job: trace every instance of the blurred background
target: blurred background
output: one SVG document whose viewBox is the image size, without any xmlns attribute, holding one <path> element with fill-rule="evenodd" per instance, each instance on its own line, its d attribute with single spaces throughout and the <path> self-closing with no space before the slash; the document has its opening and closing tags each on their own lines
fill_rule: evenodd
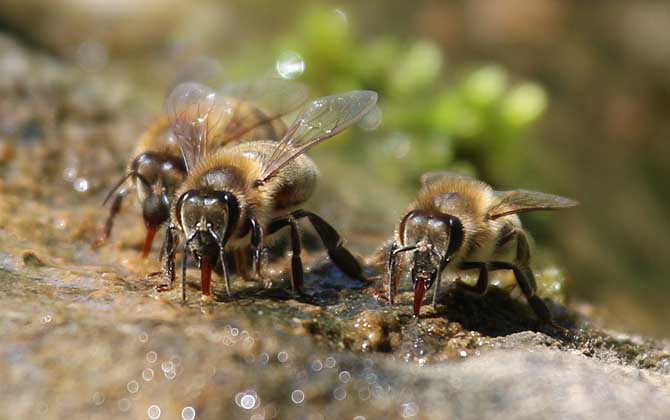
<svg viewBox="0 0 670 420">
<path fill-rule="evenodd" d="M 655 335 L 670 335 L 670 259 L 670 196 L 670 3 L 661 0 L 628 2 L 536 0 L 406 1 L 277 2 L 265 0 L 231 1 L 129 0 L 4 0 L 0 6 L 0 34 L 58 64 L 76 67 L 65 85 L 74 88 L 84 83 L 94 88 L 83 93 L 82 103 L 112 103 L 111 108 L 86 118 L 124 121 L 126 138 L 109 141 L 90 135 L 89 144 L 109 153 L 94 163 L 77 154 L 55 168 L 78 194 L 79 200 L 100 201 L 109 186 L 98 173 L 121 173 L 135 137 L 160 113 L 164 96 L 180 70 L 192 63 L 218 62 L 229 80 L 275 74 L 309 84 L 313 97 L 350 89 L 373 89 L 380 92 L 379 108 L 351 132 L 314 150 L 324 178 L 313 206 L 349 233 L 350 241 L 361 252 L 371 251 L 392 232 L 395 222 L 418 189 L 420 175 L 427 170 L 450 169 L 474 174 L 500 189 L 535 189 L 575 198 L 583 204 L 577 210 L 523 216 L 540 249 L 538 264 L 556 265 L 566 280 L 566 290 L 575 301 L 596 303 L 595 314 L 609 326 Z M 15 74 L 44 70 L 22 60 L 4 40 L 0 54 L 0 83 Z M 0 139 L 8 142 L 49 136 L 32 119 L 29 125 L 0 123 Z M 63 86 L 44 76 L 43 84 L 57 91 Z"/>
</svg>

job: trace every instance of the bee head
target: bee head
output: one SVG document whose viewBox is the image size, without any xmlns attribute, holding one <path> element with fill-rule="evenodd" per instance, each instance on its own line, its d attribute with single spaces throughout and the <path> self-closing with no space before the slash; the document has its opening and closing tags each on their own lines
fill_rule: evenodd
<svg viewBox="0 0 670 420">
<path fill-rule="evenodd" d="M 460 249 L 463 239 L 463 229 L 462 224 L 458 218 L 448 215 L 417 211 L 412 211 L 403 218 L 399 230 L 402 234 L 403 242 L 411 245 L 400 249 L 413 252 L 411 263 L 411 272 L 414 294 L 414 314 L 418 316 L 425 292 L 432 287 L 435 281 L 453 258 L 454 254 Z"/>
<path fill-rule="evenodd" d="M 199 261 L 205 260 L 213 264 L 222 253 L 225 246 L 237 225 L 240 214 L 240 205 L 235 195 L 227 191 L 201 190 L 189 190 L 180 196 L 176 204 L 176 214 L 177 220 L 187 239 L 187 245 Z"/>
<path fill-rule="evenodd" d="M 185 168 L 182 160 L 165 153 L 153 152 L 146 152 L 137 156 L 131 166 L 130 174 L 135 181 L 136 186 L 145 224 L 147 228 L 147 235 L 144 246 L 144 257 L 148 254 L 157 228 L 168 220 L 170 200 L 175 190 L 185 177 Z"/>
</svg>

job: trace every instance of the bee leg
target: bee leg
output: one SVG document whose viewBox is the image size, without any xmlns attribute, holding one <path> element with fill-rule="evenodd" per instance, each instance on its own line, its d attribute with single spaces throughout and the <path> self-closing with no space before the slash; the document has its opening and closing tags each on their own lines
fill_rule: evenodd
<svg viewBox="0 0 670 420">
<path fill-rule="evenodd" d="M 392 305 L 394 304 L 394 300 L 396 289 L 395 278 L 397 266 L 396 261 L 396 251 L 398 247 L 397 243 L 394 241 L 390 250 L 388 260 L 387 267 L 388 271 L 387 282 L 387 289 L 389 304 Z"/>
<path fill-rule="evenodd" d="M 435 282 L 433 296 L 432 302 L 432 306 L 434 310 L 437 308 L 437 297 L 441 282 L 441 276 L 442 272 L 439 272 L 436 277 Z"/>
<path fill-rule="evenodd" d="M 268 230 L 270 234 L 271 234 L 287 226 L 290 228 L 291 260 L 290 276 L 291 288 L 294 291 L 301 293 L 303 292 L 303 276 L 304 272 L 300 255 L 301 253 L 301 248 L 300 237 L 297 224 L 297 220 L 294 217 L 290 216 L 286 218 L 277 219 L 270 223 Z"/>
<path fill-rule="evenodd" d="M 314 213 L 303 210 L 297 210 L 291 214 L 295 218 L 300 218 L 307 217 L 315 229 L 325 247 L 332 262 L 341 270 L 350 277 L 356 279 L 363 281 L 368 281 L 363 275 L 361 266 L 357 259 L 353 256 L 349 250 L 344 247 L 342 239 L 335 229 L 323 219 Z"/>
<path fill-rule="evenodd" d="M 551 313 L 545 302 L 540 297 L 536 295 L 536 289 L 534 276 L 530 268 L 517 265 L 513 263 L 498 261 L 494 261 L 489 263 L 490 270 L 512 270 L 515 276 L 517 283 L 526 297 L 528 303 L 540 320 L 555 326 Z"/>
<path fill-rule="evenodd" d="M 234 258 L 235 264 L 238 274 L 246 281 L 251 281 L 252 279 L 247 268 L 247 258 L 246 249 L 238 249 L 234 251 Z"/>
<path fill-rule="evenodd" d="M 165 240 L 165 257 L 163 261 L 163 267 L 162 274 L 167 283 L 163 283 L 156 286 L 156 291 L 163 292 L 171 289 L 175 279 L 175 258 L 178 244 L 178 240 L 175 234 L 176 228 L 171 224 L 166 231 Z"/>
<path fill-rule="evenodd" d="M 104 227 L 103 232 L 92 244 L 93 248 L 98 248 L 104 244 L 110 237 L 113 226 L 114 219 L 119 212 L 121 207 L 122 202 L 129 190 L 127 188 L 123 188 L 117 192 L 110 208 L 110 211 Z"/>
<path fill-rule="evenodd" d="M 464 282 L 459 278 L 456 280 L 456 284 L 461 288 L 470 292 L 482 295 L 486 293 L 489 283 L 488 278 L 488 274 L 489 270 L 486 263 L 480 262 L 462 262 L 459 267 L 462 270 L 479 269 L 479 275 L 477 281 L 475 285 L 470 285 Z"/>
<path fill-rule="evenodd" d="M 263 235 L 264 235 L 262 227 L 258 221 L 254 218 L 250 218 L 251 226 L 251 245 L 253 252 L 253 260 L 254 272 L 257 279 L 262 281 L 265 283 L 270 283 L 263 280 L 262 269 L 262 255 Z"/>
</svg>

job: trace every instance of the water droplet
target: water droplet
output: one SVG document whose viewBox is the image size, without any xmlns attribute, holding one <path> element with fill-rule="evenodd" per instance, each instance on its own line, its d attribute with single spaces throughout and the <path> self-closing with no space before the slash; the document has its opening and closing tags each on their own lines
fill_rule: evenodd
<svg viewBox="0 0 670 420">
<path fill-rule="evenodd" d="M 127 398 L 123 398 L 118 401 L 118 407 L 121 412 L 126 412 L 129 410 L 130 410 L 132 404 L 130 400 Z"/>
<path fill-rule="evenodd" d="M 68 182 L 72 182 L 76 179 L 77 173 L 77 169 L 74 167 L 68 167 L 63 170 L 63 179 Z"/>
<path fill-rule="evenodd" d="M 83 178 L 79 178 L 75 180 L 73 185 L 75 190 L 78 192 L 84 192 L 88 191 L 89 187 L 89 183 L 87 179 Z"/>
<path fill-rule="evenodd" d="M 364 130 L 368 131 L 372 131 L 378 128 L 381 124 L 383 120 L 383 114 L 379 106 L 375 106 L 372 110 L 365 115 L 358 123 L 358 126 Z"/>
<path fill-rule="evenodd" d="M 194 420 L 196 416 L 196 412 L 194 408 L 189 406 L 183 408 L 181 414 L 182 420 Z"/>
<path fill-rule="evenodd" d="M 164 372 L 164 376 L 168 379 L 171 380 L 175 378 L 177 374 L 175 370 L 170 370 L 172 371 Z"/>
<path fill-rule="evenodd" d="M 147 410 L 147 414 L 150 419 L 154 420 L 158 419 L 161 415 L 161 410 L 159 406 L 157 405 L 151 405 Z"/>
<path fill-rule="evenodd" d="M 316 360 L 312 362 L 311 366 L 312 370 L 316 372 L 321 371 L 323 367 L 323 363 L 320 360 Z"/>
<path fill-rule="evenodd" d="M 240 404 L 242 408 L 250 410 L 251 409 L 255 406 L 256 401 L 254 396 L 249 394 L 245 394 L 241 399 L 241 400 Z"/>
<path fill-rule="evenodd" d="M 339 380 L 343 383 L 347 383 L 349 382 L 351 378 L 351 374 L 347 371 L 341 371 L 339 374 Z"/>
<path fill-rule="evenodd" d="M 283 53 L 277 60 L 275 67 L 277 72 L 282 78 L 289 79 L 294 79 L 300 76 L 305 70 L 305 64 L 303 58 L 296 52 L 291 51 Z"/>
<path fill-rule="evenodd" d="M 326 368 L 327 368 L 331 369 L 335 367 L 337 363 L 336 359 L 333 357 L 331 356 L 326 358 L 325 363 Z"/>
<path fill-rule="evenodd" d="M 175 368 L 174 363 L 170 361 L 165 362 L 161 363 L 161 369 L 166 373 L 174 370 Z"/>
<path fill-rule="evenodd" d="M 52 320 L 52 315 L 50 314 L 46 314 L 48 315 L 43 316 L 41 321 L 42 321 L 43 324 L 47 324 L 51 322 Z"/>
<path fill-rule="evenodd" d="M 153 369 L 149 368 L 145 368 L 142 372 L 142 377 L 144 381 L 151 381 L 154 377 L 154 373 Z"/>
<path fill-rule="evenodd" d="M 155 363 L 157 361 L 158 355 L 155 351 L 150 351 L 146 354 L 146 358 L 147 362 L 151 363 Z"/>
<path fill-rule="evenodd" d="M 147 342 L 149 338 L 147 333 L 145 332 L 141 332 L 138 338 L 140 342 L 145 343 Z"/>
<path fill-rule="evenodd" d="M 468 355 L 467 351 L 463 350 L 462 350 L 459 352 L 459 356 L 463 358 L 467 357 Z"/>
<path fill-rule="evenodd" d="M 333 394 L 334 398 L 339 401 L 340 401 L 344 400 L 347 396 L 347 394 L 346 390 L 342 387 L 338 387 L 334 390 Z"/>
<path fill-rule="evenodd" d="M 288 353 L 284 351 L 280 351 L 277 356 L 277 360 L 281 363 L 285 363 L 288 359 Z"/>
<path fill-rule="evenodd" d="M 304 392 L 302 390 L 296 389 L 298 390 L 294 390 L 291 394 L 291 401 L 296 404 L 300 404 L 304 402 L 305 396 Z"/>
<path fill-rule="evenodd" d="M 404 418 L 416 417 L 418 413 L 418 406 L 416 403 L 412 402 L 407 402 L 402 404 L 401 405 L 401 416 Z"/>
<path fill-rule="evenodd" d="M 127 389 L 129 393 L 134 394 L 138 392 L 139 390 L 139 384 L 137 381 L 133 380 L 132 380 L 127 383 Z"/>
<path fill-rule="evenodd" d="M 92 397 L 93 403 L 97 406 L 99 406 L 103 404 L 105 400 L 105 398 L 103 394 L 99 392 L 95 392 Z"/>
</svg>

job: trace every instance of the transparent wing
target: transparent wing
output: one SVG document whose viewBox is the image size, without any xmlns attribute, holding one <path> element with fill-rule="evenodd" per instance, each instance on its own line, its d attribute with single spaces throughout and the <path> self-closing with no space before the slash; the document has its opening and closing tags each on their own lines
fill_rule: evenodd
<svg viewBox="0 0 670 420">
<path fill-rule="evenodd" d="M 372 91 L 352 91 L 316 99 L 307 105 L 288 129 L 286 134 L 277 146 L 272 154 L 264 163 L 260 181 L 265 181 L 285 165 L 317 144 L 337 134 L 358 121 L 373 108 L 377 100 L 377 93 Z"/>
<path fill-rule="evenodd" d="M 229 106 L 225 103 L 221 103 L 220 99 L 212 89 L 199 83 L 187 82 L 176 86 L 166 100 L 165 109 L 169 121 L 182 153 L 188 171 L 192 170 L 207 154 L 207 144 L 211 133 L 216 133 L 218 127 L 221 123 L 221 113 L 225 113 Z"/>
<path fill-rule="evenodd" d="M 467 175 L 449 171 L 434 171 L 425 173 L 421 177 L 421 182 L 422 186 L 427 186 L 441 180 L 458 179 L 476 180 L 472 177 Z"/>
<path fill-rule="evenodd" d="M 229 98 L 234 105 L 231 118 L 226 125 L 223 135 L 222 144 L 240 138 L 253 129 L 261 127 L 274 121 L 297 109 L 306 101 L 308 94 L 307 87 L 299 83 L 275 77 L 266 77 L 261 79 L 232 83 L 221 88 L 218 92 L 221 97 Z"/>
<path fill-rule="evenodd" d="M 560 196 L 533 191 L 521 190 L 506 191 L 496 192 L 497 198 L 496 204 L 489 210 L 488 215 L 490 219 L 494 219 L 511 214 L 539 210 L 553 210 L 577 206 L 578 202 L 571 199 Z"/>
</svg>

